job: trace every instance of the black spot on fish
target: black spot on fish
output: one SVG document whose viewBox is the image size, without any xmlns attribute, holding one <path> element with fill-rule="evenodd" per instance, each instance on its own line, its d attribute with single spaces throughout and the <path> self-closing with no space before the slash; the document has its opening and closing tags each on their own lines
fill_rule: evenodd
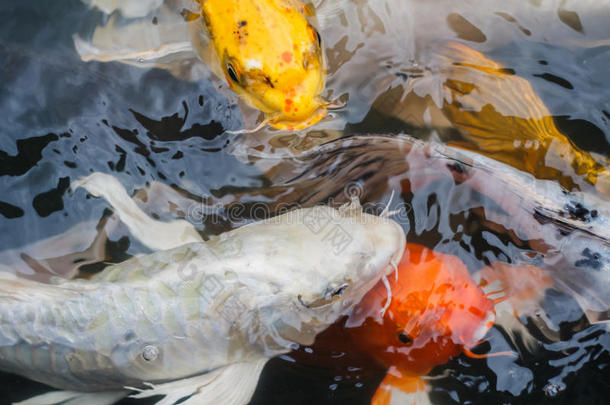
<svg viewBox="0 0 610 405">
<path fill-rule="evenodd" d="M 590 210 L 584 207 L 580 202 L 572 201 L 563 207 L 567 212 L 568 217 L 573 220 L 578 220 L 587 223 L 589 222 L 598 216 L 598 210 Z"/>
<path fill-rule="evenodd" d="M 496 70 L 500 73 L 501 73 L 509 75 L 515 75 L 516 73 L 517 72 L 513 69 L 511 68 L 500 68 Z"/>
<path fill-rule="evenodd" d="M 461 39 L 474 42 L 481 43 L 486 41 L 487 39 L 481 30 L 475 26 L 461 15 L 456 13 L 452 13 L 447 16 L 447 22 L 449 26 L 457 35 Z"/>
<path fill-rule="evenodd" d="M 468 167 L 460 162 L 455 162 L 447 165 L 447 167 L 452 173 L 456 184 L 459 184 L 468 179 L 469 172 Z"/>
<path fill-rule="evenodd" d="M 575 31 L 583 33 L 583 27 L 579 15 L 575 12 L 571 11 L 561 8 L 559 8 L 557 12 L 560 20 Z"/>
<path fill-rule="evenodd" d="M 602 260 L 601 262 L 602 257 L 600 253 L 594 252 L 589 249 L 590 248 L 585 248 L 580 255 L 584 256 L 584 259 L 581 259 L 575 262 L 575 267 L 588 267 L 596 270 L 600 270 L 602 266 Z"/>
<path fill-rule="evenodd" d="M 466 168 L 463 164 L 459 162 L 454 162 L 456 163 L 448 164 L 447 163 L 447 167 L 452 171 L 457 173 L 462 174 L 466 173 Z"/>
<path fill-rule="evenodd" d="M 247 21 L 245 20 L 240 21 L 238 22 L 238 26 L 239 28 L 243 27 L 247 25 Z"/>
<path fill-rule="evenodd" d="M 265 75 L 264 78 L 265 82 L 272 88 L 274 88 L 274 86 L 271 80 L 268 76 Z"/>
</svg>

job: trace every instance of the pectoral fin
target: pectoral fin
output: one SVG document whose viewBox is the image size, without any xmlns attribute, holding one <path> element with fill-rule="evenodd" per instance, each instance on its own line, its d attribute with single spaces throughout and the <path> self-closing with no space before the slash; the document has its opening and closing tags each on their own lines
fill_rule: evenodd
<svg viewBox="0 0 610 405">
<path fill-rule="evenodd" d="M 425 382 L 420 377 L 409 377 L 405 376 L 397 377 L 390 371 L 386 376 L 375 393 L 371 401 L 371 405 L 431 405 Z"/>
<path fill-rule="evenodd" d="M 73 37 L 76 50 L 84 61 L 96 61 L 105 62 L 116 61 L 130 64 L 141 67 L 152 67 L 156 66 L 168 68 L 174 63 L 188 59 L 196 59 L 196 53 L 191 44 L 188 23 L 181 17 L 180 12 L 163 5 L 155 14 L 156 24 L 152 22 L 150 16 L 133 19 L 127 19 L 119 14 L 115 13 L 111 15 L 105 25 L 96 27 L 91 40 L 84 40 L 77 35 Z"/>
<path fill-rule="evenodd" d="M 265 364 L 269 359 L 261 357 L 258 361 L 235 363 L 219 368 L 202 375 L 157 385 L 147 384 L 152 388 L 145 390 L 137 390 L 141 392 L 130 396 L 134 398 L 143 398 L 161 395 L 165 397 L 155 405 L 172 405 L 184 398 L 188 398 L 180 403 L 184 405 L 213 405 L 217 404 L 230 405 L 244 405 L 249 402 L 256 387 L 261 373 Z"/>
<path fill-rule="evenodd" d="M 114 391 L 92 392 L 60 391 L 53 391 L 33 397 L 27 400 L 15 403 L 12 405 L 78 405 L 82 404 L 93 405 L 110 405 L 127 395 L 126 391 Z"/>
<path fill-rule="evenodd" d="M 79 187 L 83 187 L 92 195 L 105 198 L 110 204 L 121 221 L 126 224 L 132 234 L 145 245 L 155 250 L 162 250 L 169 249 L 193 242 L 204 242 L 192 224 L 184 220 L 178 220 L 167 222 L 154 220 L 141 210 L 135 202 L 131 199 L 122 185 L 115 177 L 102 173 L 96 172 L 71 184 L 73 190 Z"/>
<path fill-rule="evenodd" d="M 92 7 L 96 7 L 108 14 L 118 11 L 123 15 L 130 18 L 137 17 L 143 17 L 147 15 L 152 11 L 158 8 L 162 5 L 164 0 L 124 0 L 120 1 L 114 0 L 82 0 L 83 2 L 88 4 Z"/>
</svg>

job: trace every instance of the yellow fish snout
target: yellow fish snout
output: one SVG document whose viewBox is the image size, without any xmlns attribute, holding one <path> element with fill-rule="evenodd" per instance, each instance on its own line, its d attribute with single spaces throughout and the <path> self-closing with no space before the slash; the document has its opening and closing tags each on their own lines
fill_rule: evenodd
<svg viewBox="0 0 610 405">
<path fill-rule="evenodd" d="M 306 128 L 318 122 L 326 115 L 328 103 L 320 96 L 323 86 L 323 78 L 308 77 L 296 85 L 278 94 L 279 98 L 275 104 L 275 114 L 272 113 L 272 119 L 269 123 L 274 127 L 280 129 L 301 129 Z"/>
<path fill-rule="evenodd" d="M 325 116 L 327 103 L 320 97 L 325 85 L 326 67 L 321 38 L 313 23 L 309 10 L 299 2 L 288 2 L 284 0 L 209 0 L 202 3 L 202 12 L 219 60 L 222 73 L 231 87 L 244 101 L 267 115 L 266 122 L 278 129 L 302 129 L 314 124 Z"/>
</svg>

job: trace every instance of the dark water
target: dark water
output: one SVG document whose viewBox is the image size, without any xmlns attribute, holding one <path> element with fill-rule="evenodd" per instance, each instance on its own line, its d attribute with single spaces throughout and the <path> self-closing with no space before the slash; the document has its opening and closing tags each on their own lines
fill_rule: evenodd
<svg viewBox="0 0 610 405">
<path fill-rule="evenodd" d="M 161 69 L 145 69 L 114 63 L 82 63 L 74 50 L 72 35 L 77 32 L 85 38 L 106 16 L 77 1 L 48 2 L 4 0 L 0 8 L 0 250 L 16 249 L 59 234 L 84 221 L 97 221 L 108 215 L 106 201 L 86 197 L 86 192 L 69 193 L 69 183 L 96 170 L 115 175 L 130 193 L 156 181 L 170 185 L 184 197 L 198 202 L 210 196 L 232 198 L 239 193 L 256 202 L 258 188 L 272 185 L 260 169 L 230 153 L 242 139 L 223 131 L 244 125 L 239 110 L 215 82 L 182 80 Z M 603 404 L 610 393 L 610 338 L 605 325 L 589 325 L 576 300 L 549 289 L 541 306 L 556 328 L 549 335 L 534 318 L 521 320 L 541 343 L 533 352 L 523 350 L 500 325 L 491 330 L 486 348 L 491 352 L 512 349 L 524 354 L 517 359 L 507 358 L 472 359 L 463 355 L 436 369 L 430 375 L 446 377 L 430 380 L 432 403 L 508 403 Z M 608 157 L 610 152 L 610 45 L 593 41 L 589 46 L 573 46 L 550 41 L 507 41 L 487 50 L 487 56 L 506 65 L 528 80 L 554 116 L 559 129 L 581 148 Z M 484 224 L 474 209 L 452 214 L 445 203 L 447 184 L 440 180 L 419 191 L 402 193 L 401 198 L 415 207 L 422 203 L 411 223 L 404 224 L 409 240 L 459 256 L 473 272 L 496 259 L 506 259 L 531 248 Z M 252 403 L 333 403 L 367 404 L 384 374 L 358 358 L 349 366 L 326 367 L 296 363 L 287 357 L 271 360 L 263 374 Z M 391 117 L 358 98 L 360 88 L 349 93 L 354 109 L 337 113 L 345 133 L 384 133 L 405 132 L 421 137 L 460 138 L 455 129 L 414 123 Z M 4 373 L 0 377 L 0 403 L 11 403 L 48 390 L 46 386 Z M 106 262 L 116 262 L 147 250 L 120 227 L 109 234 Z M 328 85 L 339 93 L 348 91 L 349 64 L 333 71 Z M 226 217 L 212 223 L 194 223 L 203 234 L 219 233 L 234 226 Z M 164 210 L 152 211 L 163 219 L 181 214 Z M 345 176 L 345 183 L 362 180 L 363 172 Z M 145 402 L 125 399 L 124 404 Z"/>
</svg>

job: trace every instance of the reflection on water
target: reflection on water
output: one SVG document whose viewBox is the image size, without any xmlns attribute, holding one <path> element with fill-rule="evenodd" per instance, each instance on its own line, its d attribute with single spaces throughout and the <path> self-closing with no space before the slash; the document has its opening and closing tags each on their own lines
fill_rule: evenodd
<svg viewBox="0 0 610 405">
<path fill-rule="evenodd" d="M 596 263 L 608 256 L 607 242 L 579 238 L 594 209 L 606 214 L 609 193 L 607 169 L 610 146 L 609 7 L 594 1 L 533 2 L 513 1 L 472 5 L 469 1 L 369 1 L 322 1 L 317 11 L 327 48 L 329 72 L 325 96 L 348 98 L 347 106 L 311 129 L 297 135 L 265 129 L 254 134 L 230 135 L 224 129 L 254 128 L 258 114 L 241 105 L 225 85 L 168 70 L 98 62 L 82 63 L 74 49 L 73 33 L 87 39 L 108 17 L 77 0 L 63 3 L 11 1 L 1 4 L 0 47 L 0 185 L 1 267 L 24 272 L 42 268 L 54 272 L 74 270 L 76 257 L 85 275 L 104 267 L 98 261 L 117 262 L 147 250 L 109 215 L 107 202 L 67 190 L 70 182 L 95 170 L 114 174 L 132 192 L 151 186 L 136 196 L 147 213 L 162 219 L 187 216 L 204 235 L 217 234 L 240 224 L 248 212 L 229 215 L 231 203 L 263 203 L 270 213 L 279 203 L 307 205 L 345 201 L 345 184 L 355 184 L 364 202 L 386 202 L 393 188 L 410 210 L 403 222 L 409 240 L 459 257 L 472 273 L 495 261 L 554 265 L 562 286 L 547 290 L 535 306 L 511 323 L 497 323 L 481 350 L 495 352 L 511 349 L 521 357 L 495 357 L 482 360 L 461 356 L 431 371 L 431 398 L 434 403 L 539 403 L 544 401 L 604 403 L 610 342 L 606 323 L 591 324 L 607 316 L 600 307 L 585 312 L 595 297 L 607 298 L 608 275 L 595 270 Z M 401 132 L 482 153 L 542 179 L 552 179 L 599 200 L 600 207 L 578 206 L 566 200 L 560 211 L 577 227 L 556 227 L 561 216 L 533 219 L 526 203 L 512 211 L 499 187 L 480 179 L 460 185 L 442 162 L 411 157 L 406 162 L 396 148 L 381 153 L 372 145 L 353 150 L 349 145 L 317 151 L 312 147 L 344 135 Z M 305 350 L 273 360 L 266 369 L 252 403 L 367 403 L 385 372 L 364 355 L 338 347 L 331 354 Z M 1 397 L 18 401 L 47 388 L 10 375 L 2 375 Z M 193 215 L 193 206 L 216 204 L 224 209 Z M 96 227 L 107 230 L 104 238 L 96 240 Z M 285 163 L 279 158 L 310 151 Z M 525 187 L 522 200 L 530 201 Z"/>
</svg>

